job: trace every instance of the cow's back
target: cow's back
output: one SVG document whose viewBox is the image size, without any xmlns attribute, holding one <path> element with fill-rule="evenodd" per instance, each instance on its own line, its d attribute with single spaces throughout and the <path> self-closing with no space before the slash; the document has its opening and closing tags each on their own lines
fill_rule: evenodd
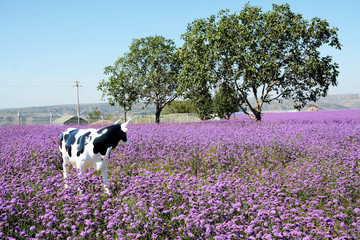
<svg viewBox="0 0 360 240">
<path fill-rule="evenodd" d="M 70 128 L 63 132 L 60 136 L 59 147 L 62 154 L 64 158 L 64 156 L 71 159 L 72 158 L 77 158 L 81 157 L 82 154 L 84 154 L 86 145 L 90 143 L 94 136 L 93 136 L 96 131 L 95 129 L 82 129 Z"/>
</svg>

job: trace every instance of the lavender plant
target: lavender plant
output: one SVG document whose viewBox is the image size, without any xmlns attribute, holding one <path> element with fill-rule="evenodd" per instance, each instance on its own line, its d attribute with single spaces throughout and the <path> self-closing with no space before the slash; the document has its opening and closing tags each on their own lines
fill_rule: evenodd
<svg viewBox="0 0 360 240">
<path fill-rule="evenodd" d="M 71 169 L 68 180 L 70 186 L 65 189 L 62 174 L 62 162 L 57 145 L 59 135 L 67 126 L 9 126 L 0 128 L 0 238 L 15 239 L 240 239 L 360 239 L 360 186 L 359 182 L 360 140 L 360 110 L 307 113 L 266 114 L 261 122 L 253 122 L 245 117 L 227 121 L 208 121 L 186 124 L 134 125 L 129 127 L 128 135 L 132 142 L 127 146 L 119 146 L 114 152 L 109 162 L 109 174 L 112 193 L 110 197 L 102 192 L 101 176 L 89 169 L 80 182 L 76 169 Z M 82 195 L 78 190 L 83 188 Z"/>
</svg>

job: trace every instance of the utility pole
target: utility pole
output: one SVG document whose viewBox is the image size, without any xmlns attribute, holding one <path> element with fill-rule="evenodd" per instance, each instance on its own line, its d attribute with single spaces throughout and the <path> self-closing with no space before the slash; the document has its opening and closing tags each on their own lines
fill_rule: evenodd
<svg viewBox="0 0 360 240">
<path fill-rule="evenodd" d="M 78 125 L 80 125 L 80 114 L 79 99 L 79 87 L 80 87 L 82 86 L 78 84 L 81 82 L 77 81 L 74 81 L 75 85 L 72 86 L 75 87 L 76 87 L 77 91 L 77 113 L 78 121 Z"/>
</svg>

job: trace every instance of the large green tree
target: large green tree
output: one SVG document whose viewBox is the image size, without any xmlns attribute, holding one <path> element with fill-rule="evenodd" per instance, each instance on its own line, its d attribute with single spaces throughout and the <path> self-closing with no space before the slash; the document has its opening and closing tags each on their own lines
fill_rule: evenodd
<svg viewBox="0 0 360 240">
<path fill-rule="evenodd" d="M 134 39 L 130 47 L 130 51 L 128 54 L 128 62 L 131 66 L 132 74 L 138 83 L 140 98 L 145 101 L 146 105 L 151 103 L 155 104 L 156 108 L 155 117 L 158 124 L 160 121 L 160 115 L 163 108 L 177 97 L 178 81 L 181 65 L 178 59 L 178 52 L 174 42 L 161 36 L 157 36 L 153 37 L 149 37 L 137 39 Z"/>
<path fill-rule="evenodd" d="M 131 69 L 131 65 L 127 61 L 127 54 L 117 60 L 113 66 L 107 66 L 104 70 L 104 74 L 108 76 L 108 80 L 102 79 L 97 88 L 103 92 L 102 97 L 103 99 L 107 98 L 108 101 L 111 106 L 118 104 L 123 107 L 124 113 L 124 121 L 127 121 L 127 112 L 131 110 L 132 106 L 139 98 L 137 81 L 133 76 Z"/>
<path fill-rule="evenodd" d="M 261 120 L 261 110 L 264 103 L 286 99 L 293 99 L 295 103 L 294 108 L 299 109 L 305 106 L 308 101 L 315 101 L 327 95 L 329 86 L 337 86 L 338 64 L 334 63 L 331 56 L 321 56 L 320 47 L 326 45 L 340 49 L 341 45 L 338 39 L 337 28 L 331 27 L 327 21 L 316 18 L 309 20 L 304 19 L 301 14 L 292 13 L 288 4 L 282 5 L 273 4 L 273 10 L 266 12 L 262 12 L 261 8 L 247 5 L 238 13 L 230 14 L 229 11 L 222 11 L 216 16 L 214 15 L 204 19 L 198 19 L 189 24 L 186 32 L 182 36 L 184 44 L 180 52 L 180 58 L 183 64 L 182 88 L 201 89 L 201 86 L 215 88 L 224 83 L 237 92 L 237 101 L 241 110 L 255 120 Z"/>
</svg>

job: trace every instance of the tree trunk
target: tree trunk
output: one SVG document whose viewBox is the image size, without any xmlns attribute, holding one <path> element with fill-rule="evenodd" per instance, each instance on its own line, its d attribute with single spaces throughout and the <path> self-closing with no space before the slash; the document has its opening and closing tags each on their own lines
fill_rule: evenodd
<svg viewBox="0 0 360 240">
<path fill-rule="evenodd" d="M 155 122 L 159 124 L 160 122 L 160 116 L 162 108 L 161 110 L 161 108 L 157 106 L 156 109 L 155 118 Z"/>
<path fill-rule="evenodd" d="M 124 122 L 128 121 L 127 120 L 127 112 L 124 106 Z"/>
<path fill-rule="evenodd" d="M 251 118 L 256 121 L 261 121 L 261 116 L 262 118 L 261 113 L 262 112 L 255 110 L 253 111 L 252 111 L 254 115 L 250 115 Z"/>
</svg>

